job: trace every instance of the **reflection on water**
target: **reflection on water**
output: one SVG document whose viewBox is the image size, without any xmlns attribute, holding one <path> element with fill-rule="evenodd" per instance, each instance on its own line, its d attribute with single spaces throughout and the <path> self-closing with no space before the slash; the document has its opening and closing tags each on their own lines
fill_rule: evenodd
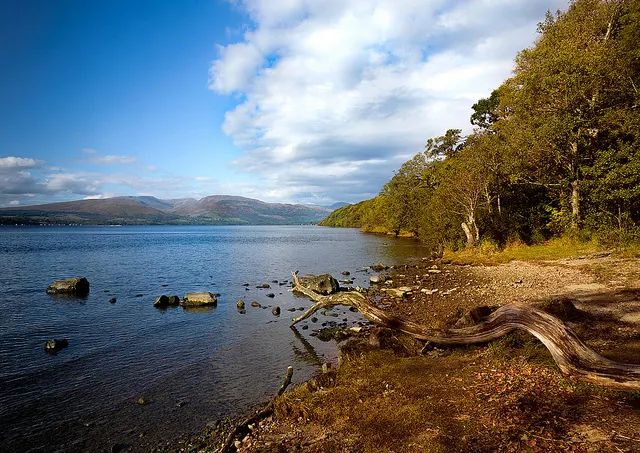
<svg viewBox="0 0 640 453">
<path fill-rule="evenodd" d="M 312 274 L 329 273 L 337 277 L 348 269 L 356 285 L 367 286 L 368 274 L 355 271 L 380 260 L 389 264 L 423 253 L 415 241 L 361 234 L 356 230 L 303 227 L 166 227 L 0 227 L 0 283 L 5 291 L 0 301 L 0 380 L 0 451 L 85 451 L 108 450 L 113 443 L 129 444 L 140 451 L 185 432 L 201 429 L 209 421 L 238 413 L 275 393 L 289 364 L 295 366 L 294 383 L 310 378 L 322 362 L 335 359 L 335 343 L 323 343 L 310 335 L 321 323 L 337 319 L 316 314 L 320 322 L 305 321 L 308 330 L 294 331 L 288 326 L 295 315 L 290 309 L 310 306 L 310 302 L 289 293 L 285 284 L 294 270 Z M 219 292 L 218 307 L 156 309 L 152 302 L 161 294 L 182 296 L 191 291 Z M 56 279 L 85 275 L 91 283 L 91 293 L 83 299 L 46 296 L 45 288 Z M 70 346 L 55 356 L 44 354 L 44 341 L 54 338 L 68 338 Z M 358 315 L 338 308 L 332 311 L 351 324 L 361 321 Z M 241 298 L 248 304 L 240 314 L 235 303 Z M 136 402 L 143 394 L 151 402 L 143 407 Z M 274 305 L 281 307 L 280 317 L 271 314 Z M 257 301 L 262 307 L 252 307 L 249 301 Z M 255 288 L 268 283 L 270 288 Z"/>
</svg>

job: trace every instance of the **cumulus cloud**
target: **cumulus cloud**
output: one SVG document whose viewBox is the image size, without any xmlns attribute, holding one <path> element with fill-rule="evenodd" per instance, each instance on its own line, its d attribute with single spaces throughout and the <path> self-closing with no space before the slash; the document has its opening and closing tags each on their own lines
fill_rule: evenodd
<svg viewBox="0 0 640 453">
<path fill-rule="evenodd" d="M 25 171 L 23 170 L 34 169 L 40 167 L 42 163 L 42 161 L 30 158 L 26 158 L 16 157 L 11 156 L 9 157 L 0 158 L 0 172 Z"/>
<path fill-rule="evenodd" d="M 450 128 L 470 129 L 471 104 L 486 96 L 509 75 L 516 52 L 530 45 L 535 37 L 536 23 L 544 19 L 545 10 L 567 7 L 566 0 L 470 0 L 455 2 L 440 0 L 378 0 L 345 2 L 341 0 L 235 0 L 236 6 L 248 14 L 251 21 L 240 41 L 222 47 L 210 70 L 210 88 L 220 94 L 232 93 L 239 99 L 234 108 L 226 112 L 222 129 L 244 153 L 233 165 L 262 179 L 262 193 L 287 200 L 332 202 L 338 200 L 355 201 L 375 195 L 406 158 L 422 150 L 427 138 L 440 135 Z"/>
<path fill-rule="evenodd" d="M 102 156 L 94 154 L 91 158 L 88 159 L 89 162 L 95 164 L 113 165 L 122 164 L 127 165 L 131 164 L 135 164 L 138 160 L 137 156 L 116 155 L 106 155 Z"/>
</svg>

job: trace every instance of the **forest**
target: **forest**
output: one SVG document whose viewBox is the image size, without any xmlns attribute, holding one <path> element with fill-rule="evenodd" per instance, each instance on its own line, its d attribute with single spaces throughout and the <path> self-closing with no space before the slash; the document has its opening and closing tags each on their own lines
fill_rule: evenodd
<svg viewBox="0 0 640 453">
<path fill-rule="evenodd" d="M 534 44 L 517 54 L 512 76 L 495 89 L 488 98 L 478 100 L 472 107 L 471 121 L 473 132 L 464 137 L 460 128 L 448 129 L 443 135 L 426 140 L 425 149 L 403 164 L 375 198 L 341 208 L 320 224 L 325 226 L 358 227 L 366 231 L 413 235 L 434 246 L 444 246 L 454 249 L 485 244 L 500 247 L 510 243 L 539 243 L 554 237 L 568 235 L 610 243 L 640 240 L 640 45 L 640 0 L 575 0 L 565 12 L 548 13 L 538 27 L 538 36 Z"/>
</svg>

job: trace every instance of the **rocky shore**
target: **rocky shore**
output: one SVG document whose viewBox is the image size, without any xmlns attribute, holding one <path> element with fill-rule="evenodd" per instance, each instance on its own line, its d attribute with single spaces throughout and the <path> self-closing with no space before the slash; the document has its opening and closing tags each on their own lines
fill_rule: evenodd
<svg viewBox="0 0 640 453">
<path fill-rule="evenodd" d="M 444 350 L 436 348 L 425 352 L 419 343 L 376 327 L 345 330 L 336 337 L 342 339 L 341 367 L 326 370 L 315 379 L 293 390 L 279 400 L 274 416 L 253 427 L 253 432 L 237 445 L 244 452 L 476 451 L 564 451 L 595 452 L 640 451 L 640 396 L 632 392 L 615 392 L 562 376 L 546 351 L 532 336 L 515 333 L 488 345 Z M 502 305 L 514 302 L 556 309 L 563 306 L 562 301 L 571 301 L 576 310 L 556 313 L 591 347 L 612 359 L 640 364 L 640 261 L 606 256 L 584 256 L 580 258 L 540 262 L 513 262 L 497 266 L 473 266 L 419 259 L 388 269 L 370 270 L 371 275 L 382 277 L 368 289 L 368 298 L 387 311 L 438 328 L 454 324 L 470 310 L 481 305 Z M 199 436 L 182 439 L 155 450 L 216 452 L 232 421 L 209 428 Z"/>
</svg>

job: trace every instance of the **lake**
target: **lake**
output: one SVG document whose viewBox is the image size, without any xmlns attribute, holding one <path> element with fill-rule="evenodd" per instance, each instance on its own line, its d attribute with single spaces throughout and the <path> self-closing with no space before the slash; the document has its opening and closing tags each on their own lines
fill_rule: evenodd
<svg viewBox="0 0 640 453">
<path fill-rule="evenodd" d="M 368 286 L 368 274 L 361 269 L 378 261 L 391 264 L 426 253 L 417 241 L 365 234 L 353 229 L 335 229 L 312 226 L 177 226 L 0 227 L 0 286 L 4 291 L 0 303 L 0 452 L 108 451 L 116 443 L 131 445 L 138 452 L 185 434 L 203 430 L 207 423 L 240 414 L 276 393 L 288 365 L 294 366 L 294 385 L 316 375 L 322 363 L 336 360 L 337 346 L 332 342 L 323 342 L 311 335 L 322 323 L 336 321 L 356 325 L 364 320 L 358 314 L 339 307 L 333 310 L 340 316 L 317 315 L 319 321 L 299 323 L 298 334 L 288 327 L 292 318 L 303 313 L 287 311 L 311 306 L 309 301 L 288 293 L 291 271 L 316 274 L 329 273 L 341 280 L 344 269 L 350 271 L 355 285 Z M 182 296 L 191 290 L 219 293 L 217 309 L 190 312 L 181 308 L 156 309 L 152 301 L 161 294 Z M 89 296 L 82 298 L 48 296 L 44 290 L 56 279 L 85 276 L 92 286 Z M 69 339 L 69 347 L 54 356 L 44 352 L 44 341 L 55 338 Z M 278 318 L 270 310 L 249 306 L 254 300 L 266 307 L 277 305 L 283 310 Z M 235 303 L 242 298 L 247 304 L 246 313 L 239 313 Z M 269 282 L 271 289 L 255 288 Z M 142 397 L 149 403 L 144 405 L 136 403 Z"/>
</svg>

